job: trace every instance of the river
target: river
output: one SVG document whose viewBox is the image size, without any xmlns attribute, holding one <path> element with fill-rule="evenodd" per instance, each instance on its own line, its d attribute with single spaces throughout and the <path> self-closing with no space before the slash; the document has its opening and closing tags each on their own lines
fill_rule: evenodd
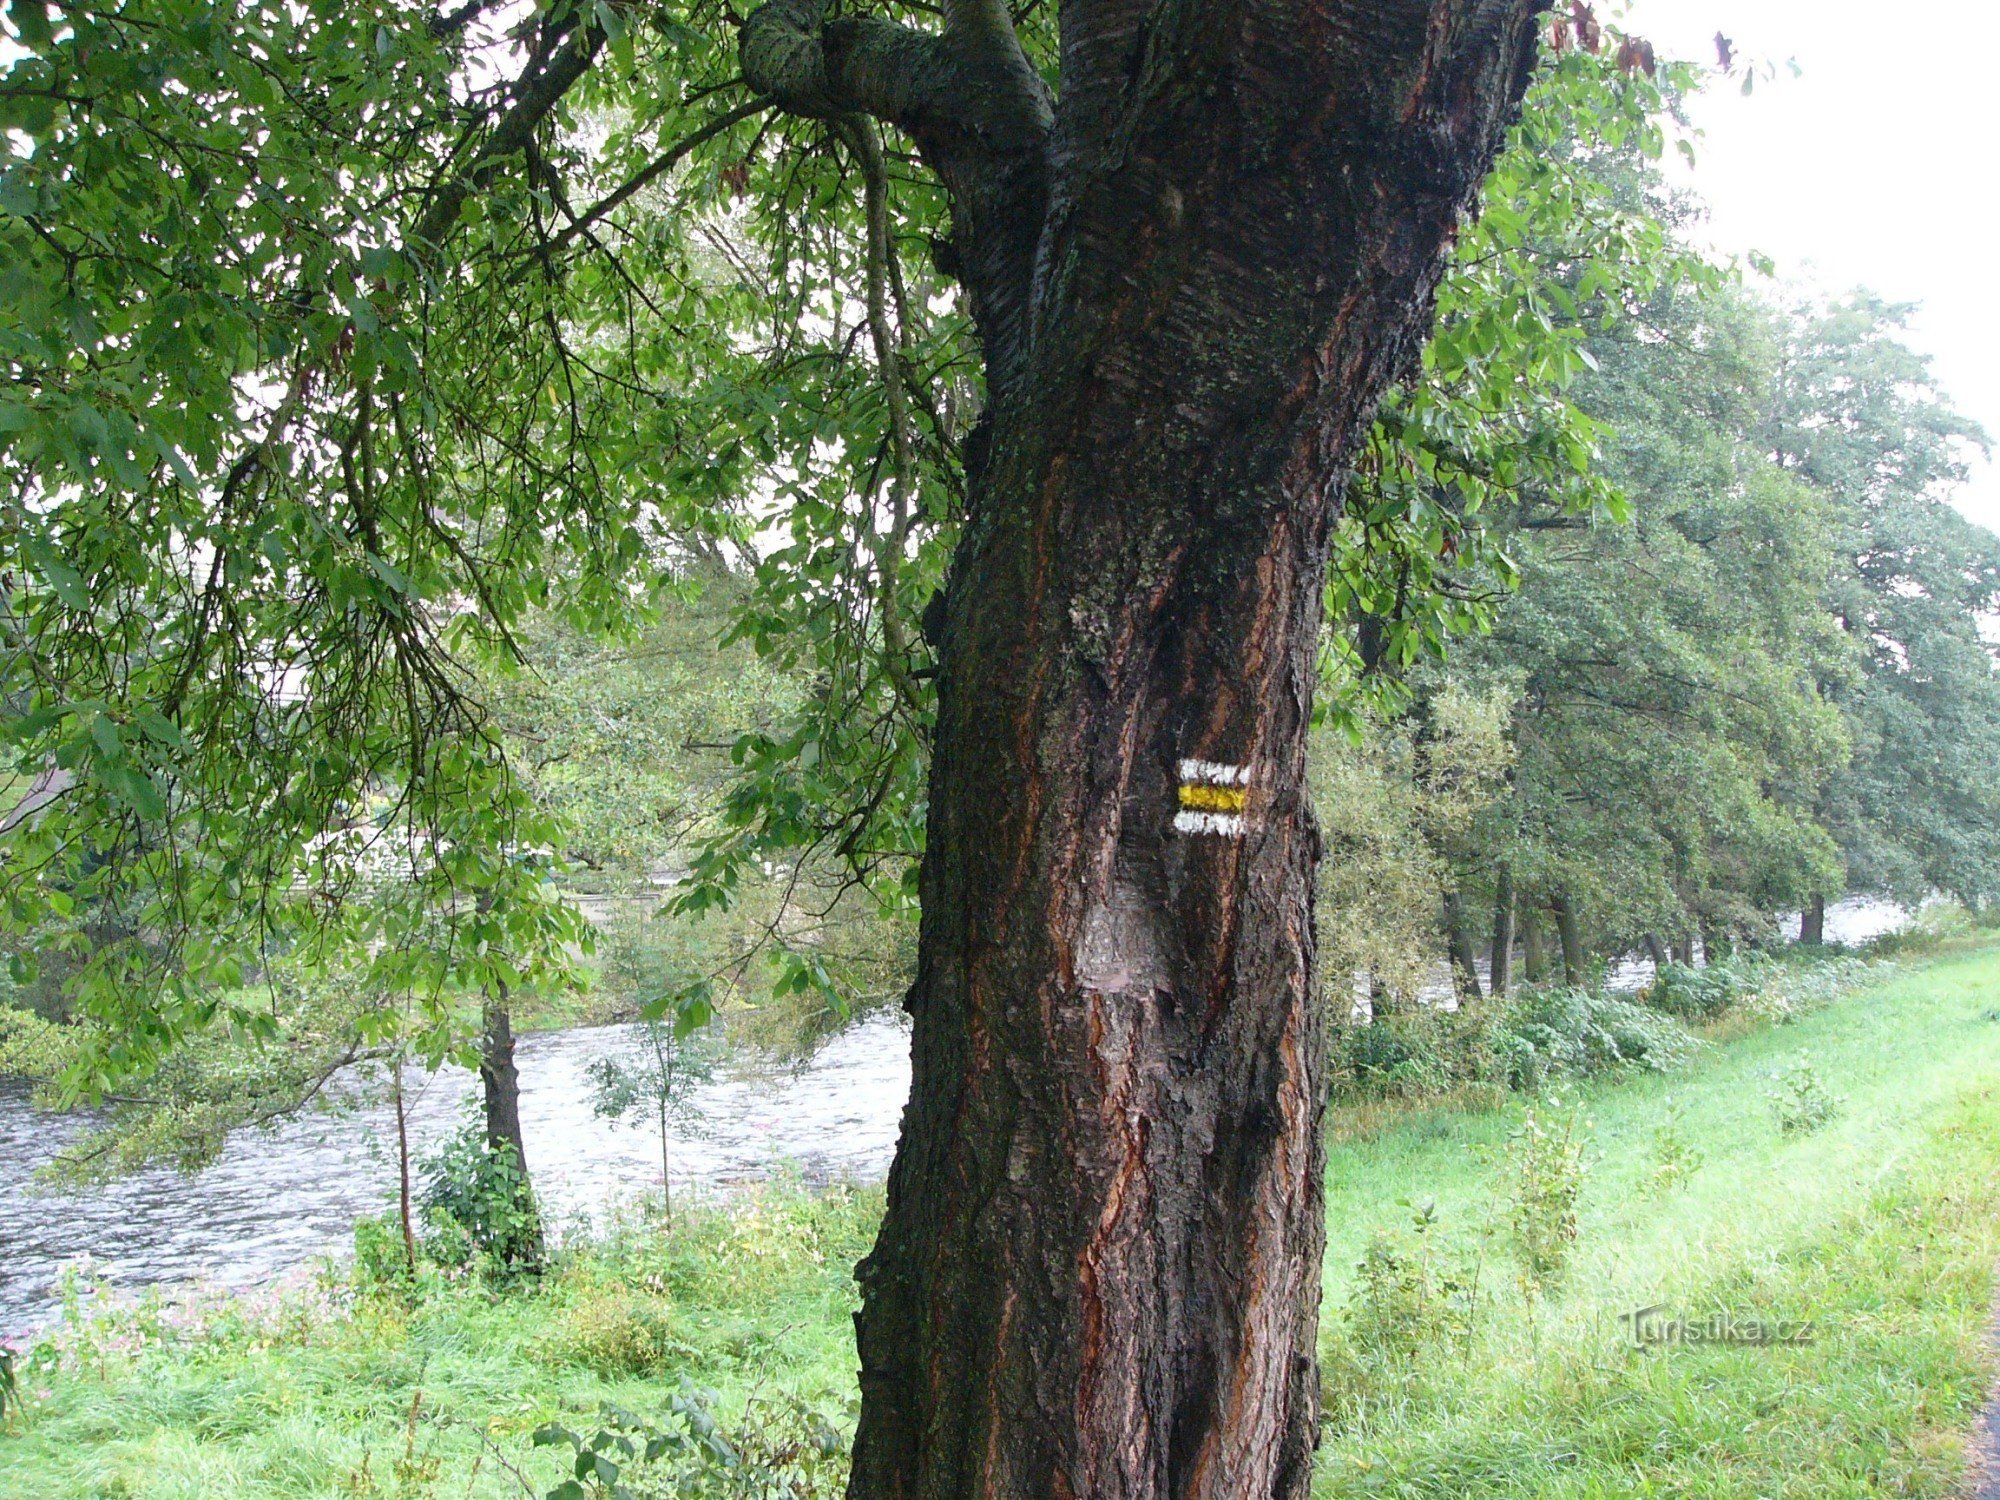
<svg viewBox="0 0 2000 1500">
<path fill-rule="evenodd" d="M 189 1177 L 165 1166 L 74 1194 L 38 1192 L 30 1180 L 87 1122 L 32 1108 L 24 1084 L 0 1078 L 0 1335 L 27 1333 L 55 1312 L 62 1267 L 88 1258 L 93 1275 L 121 1291 L 199 1280 L 231 1287 L 254 1284 L 350 1245 L 354 1220 L 388 1207 L 395 1184 L 394 1115 L 384 1107 L 302 1117 L 272 1129 L 240 1132 L 213 1165 Z M 672 1141 L 675 1195 L 719 1192 L 786 1172 L 812 1184 L 885 1175 L 910 1081 L 906 1022 L 891 1012 L 873 1014 L 827 1042 L 800 1067 L 769 1068 L 741 1059 L 696 1091 L 701 1131 Z M 584 1070 L 591 1059 L 632 1046 L 637 1027 L 615 1026 L 528 1035 L 520 1040 L 521 1114 L 531 1170 L 546 1213 L 561 1226 L 589 1219 L 660 1185 L 659 1138 L 649 1118 L 615 1126 L 593 1115 Z M 415 1157 L 455 1128 L 478 1082 L 472 1073 L 451 1067 L 411 1085 L 410 1119 Z"/>
<path fill-rule="evenodd" d="M 387 1208 L 394 1183 L 393 1118 L 384 1107 L 304 1118 L 235 1137 L 216 1163 L 191 1177 L 163 1167 L 72 1195 L 35 1192 L 31 1176 L 87 1123 L 32 1108 L 24 1084 L 0 1078 L 0 1335 L 28 1332 L 55 1312 L 61 1268 L 88 1258 L 94 1274 L 124 1291 L 198 1280 L 229 1286 L 253 1284 L 349 1246 L 355 1218 Z M 899 1012 L 872 1014 L 827 1042 L 797 1068 L 771 1069 L 745 1062 L 723 1069 L 696 1094 L 702 1130 L 673 1141 L 675 1193 L 716 1193 L 791 1171 L 808 1184 L 879 1180 L 887 1169 L 909 1083 L 908 1034 Z M 559 1226 L 590 1219 L 659 1185 L 658 1139 L 649 1123 L 613 1126 L 592 1114 L 584 1071 L 591 1059 L 632 1046 L 638 1028 L 617 1026 L 528 1035 L 519 1043 L 523 1128 L 534 1178 L 546 1211 Z M 410 1114 L 415 1157 L 454 1128 L 476 1084 L 475 1075 L 451 1067 L 413 1087 Z M 1907 921 L 1902 909 L 1862 897 L 1828 909 L 1827 938 L 1856 944 Z M 1614 988 L 1634 988 L 1652 977 L 1650 963 L 1627 960 L 1607 977 Z"/>
</svg>

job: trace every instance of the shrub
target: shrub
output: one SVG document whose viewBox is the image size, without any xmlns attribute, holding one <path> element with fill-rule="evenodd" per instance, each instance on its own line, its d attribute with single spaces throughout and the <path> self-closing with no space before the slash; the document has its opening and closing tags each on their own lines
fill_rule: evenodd
<svg viewBox="0 0 2000 1500">
<path fill-rule="evenodd" d="M 1772 1073 L 1776 1085 L 1767 1094 L 1781 1132 L 1788 1135 L 1809 1133 L 1822 1127 L 1839 1113 L 1842 1099 L 1828 1091 L 1805 1053 L 1800 1051 L 1787 1066 Z"/>
<path fill-rule="evenodd" d="M 656 1376 L 676 1360 L 692 1356 L 692 1349 L 674 1336 L 671 1304 L 663 1297 L 617 1287 L 585 1290 L 563 1313 L 546 1348 L 550 1363 L 578 1365 L 608 1379 Z"/>
<path fill-rule="evenodd" d="M 1674 962 L 1661 966 L 1653 983 L 1641 992 L 1644 1004 L 1687 1022 L 1713 1021 L 1723 1016 L 1767 977 L 1768 966 L 1746 957 L 1721 960 L 1700 968 Z"/>
<path fill-rule="evenodd" d="M 1453 1343 L 1469 1344 L 1477 1312 L 1478 1262 L 1474 1256 L 1446 1256 L 1439 1251 L 1436 1210 L 1429 1203 L 1414 1209 L 1408 1225 L 1376 1230 L 1356 1267 L 1356 1280 L 1343 1318 L 1328 1322 L 1321 1364 L 1323 1409 L 1333 1418 L 1350 1418 L 1372 1401 L 1414 1392 L 1432 1357 Z"/>
<path fill-rule="evenodd" d="M 1685 1105 L 1669 1099 L 1665 1104 L 1661 1122 L 1654 1132 L 1655 1164 L 1651 1173 L 1651 1181 L 1655 1191 L 1664 1193 L 1685 1186 L 1705 1160 L 1704 1154 L 1689 1136 L 1685 1128 Z"/>
<path fill-rule="evenodd" d="M 1503 1074 L 1495 1048 L 1497 1018 L 1487 1006 L 1473 1006 L 1452 1010 L 1425 1006 L 1366 1022 L 1342 1026 L 1335 1034 L 1332 1062 L 1337 1091 L 1360 1098 L 1418 1099 L 1436 1096 L 1466 1084 L 1496 1079 Z"/>
<path fill-rule="evenodd" d="M 834 1500 L 845 1491 L 848 1465 L 846 1444 L 833 1420 L 796 1396 L 752 1400 L 739 1421 L 729 1427 L 717 1418 L 715 1394 L 686 1386 L 671 1399 L 666 1420 L 655 1424 L 614 1406 L 604 1409 L 600 1430 L 587 1434 L 553 1423 L 533 1434 L 537 1446 L 569 1445 L 574 1452 L 573 1477 L 549 1493 L 548 1500 L 821 1500 Z"/>
<path fill-rule="evenodd" d="M 1442 1266 L 1433 1238 L 1437 1222 L 1434 1207 L 1427 1204 L 1413 1211 L 1411 1228 L 1398 1232 L 1378 1229 L 1358 1263 L 1356 1288 L 1346 1314 L 1347 1328 L 1357 1348 L 1382 1361 L 1408 1363 L 1416 1361 L 1436 1347 L 1470 1331 L 1473 1278 L 1461 1269 Z"/>
<path fill-rule="evenodd" d="M 1681 1064 L 1698 1043 L 1676 1019 L 1625 999 L 1574 988 L 1524 990 L 1509 1000 L 1451 1010 L 1423 1007 L 1340 1028 L 1335 1038 L 1332 1058 L 1337 1092 L 1364 1099 L 1424 1099 L 1474 1085 L 1503 1083 L 1515 1091 L 1536 1092 L 1561 1079 L 1626 1066 L 1665 1071 Z"/>
<path fill-rule="evenodd" d="M 1991 919 L 1982 921 L 1960 903 L 1940 900 L 1925 903 L 1911 922 L 1900 928 L 1881 934 L 1865 943 L 1863 950 L 1873 957 L 1883 958 L 1926 955 L 1948 947 L 1976 933 L 1980 927 L 1991 925 Z"/>
<path fill-rule="evenodd" d="M 1510 1087 L 1532 1093 L 1557 1080 L 1627 1065 L 1665 1072 L 1684 1061 L 1697 1043 L 1677 1021 L 1625 1000 L 1580 989 L 1525 990 L 1508 1008 L 1502 1022 L 1499 1045 Z"/>
<path fill-rule="evenodd" d="M 399 1227 L 391 1215 L 379 1215 L 357 1219 L 353 1231 L 355 1254 L 355 1280 L 358 1287 L 366 1291 L 407 1289 L 411 1278 L 411 1270 Z"/>
<path fill-rule="evenodd" d="M 1508 1140 L 1507 1177 L 1512 1180 L 1506 1218 L 1526 1290 L 1533 1295 L 1562 1274 L 1579 1233 L 1578 1205 L 1586 1172 L 1585 1143 L 1579 1136 L 1575 1113 L 1557 1104 L 1543 1110 L 1531 1106 Z"/>
<path fill-rule="evenodd" d="M 539 1219 L 528 1180 L 511 1153 L 491 1150 L 479 1119 L 469 1117 L 459 1130 L 442 1142 L 423 1164 L 423 1201 L 426 1255 L 441 1267 L 504 1271 L 527 1269 L 540 1264 L 542 1249 Z"/>
</svg>

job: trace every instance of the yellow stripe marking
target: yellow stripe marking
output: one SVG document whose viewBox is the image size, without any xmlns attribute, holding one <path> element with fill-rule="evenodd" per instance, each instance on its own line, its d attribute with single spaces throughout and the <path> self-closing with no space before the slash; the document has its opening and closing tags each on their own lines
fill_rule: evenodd
<svg viewBox="0 0 2000 1500">
<path fill-rule="evenodd" d="M 1179 788 L 1179 805 L 1184 808 L 1214 812 L 1242 812 L 1246 804 L 1246 792 L 1243 788 L 1193 784 L 1182 784 Z"/>
</svg>

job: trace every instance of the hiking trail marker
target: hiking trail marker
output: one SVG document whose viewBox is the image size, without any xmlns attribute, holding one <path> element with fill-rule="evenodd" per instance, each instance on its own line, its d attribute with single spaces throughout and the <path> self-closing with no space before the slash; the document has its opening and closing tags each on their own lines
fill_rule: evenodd
<svg viewBox="0 0 2000 1500">
<path fill-rule="evenodd" d="M 1178 810 L 1174 819 L 1174 829 L 1183 834 L 1240 837 L 1245 833 L 1244 809 L 1247 801 L 1248 767 L 1185 758 L 1179 762 Z"/>
</svg>

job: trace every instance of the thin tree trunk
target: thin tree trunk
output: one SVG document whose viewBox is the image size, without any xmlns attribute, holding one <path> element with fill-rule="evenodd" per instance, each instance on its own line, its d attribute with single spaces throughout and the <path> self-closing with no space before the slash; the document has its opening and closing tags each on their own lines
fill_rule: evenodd
<svg viewBox="0 0 2000 1500">
<path fill-rule="evenodd" d="M 1510 867 L 1503 863 L 1497 871 L 1494 918 L 1489 960 L 1490 993 L 1496 997 L 1504 997 L 1510 988 L 1516 925 L 1516 907 L 1514 886 Z"/>
<path fill-rule="evenodd" d="M 667 1105 L 663 1098 L 658 1111 L 659 1132 L 663 1177 L 663 1218 L 666 1223 L 671 1224 L 673 1214 L 670 1179 L 670 1142 Z"/>
<path fill-rule="evenodd" d="M 656 1023 L 649 1030 L 649 1040 L 654 1053 L 659 1092 L 657 1098 L 662 1167 L 663 1215 L 666 1222 L 671 1223 L 673 1210 L 671 1201 L 669 1114 L 671 1103 L 677 1091 L 678 1080 L 675 1072 L 679 1054 L 668 1052 L 665 1030 Z"/>
<path fill-rule="evenodd" d="M 1692 967 L 1694 963 L 1694 940 L 1691 932 L 1685 930 L 1674 940 L 1673 951 L 1674 960 L 1684 967 Z"/>
<path fill-rule="evenodd" d="M 1371 1022 L 1396 1014 L 1400 1007 L 1389 987 L 1379 976 L 1371 972 L 1369 983 L 1370 1015 Z"/>
<path fill-rule="evenodd" d="M 1584 960 L 1577 915 L 1567 895 L 1555 897 L 1551 907 L 1555 916 L 1564 974 L 1564 983 L 1571 988 L 1581 988 L 1584 984 Z"/>
<path fill-rule="evenodd" d="M 1665 966 L 1670 960 L 1669 955 L 1656 933 L 1648 932 L 1644 936 L 1644 946 L 1657 971 Z"/>
<path fill-rule="evenodd" d="M 1454 889 L 1445 896 L 1445 911 L 1447 938 L 1455 985 L 1462 999 L 1477 1001 L 1483 998 L 1472 935 L 1461 895 Z"/>
<path fill-rule="evenodd" d="M 1801 944 L 1823 946 L 1825 924 L 1826 902 L 1824 894 L 1814 893 L 1802 913 L 1800 939 Z"/>
<path fill-rule="evenodd" d="M 406 1265 L 411 1275 L 415 1276 L 417 1255 L 412 1219 L 412 1184 L 402 1059 L 398 1056 L 392 1063 L 392 1085 L 398 1145 L 399 1201 L 399 1222 L 406 1255 Z"/>
<path fill-rule="evenodd" d="M 1530 905 L 1522 910 L 1520 918 L 1523 952 L 1524 979 L 1530 986 L 1545 982 L 1548 967 L 1539 909 Z"/>
<path fill-rule="evenodd" d="M 519 1112 L 519 1078 L 508 998 L 503 994 L 489 997 L 483 1007 L 480 1064 L 484 1109 L 485 1138 L 490 1152 L 509 1157 L 525 1178 L 527 1171 L 524 1139 Z"/>
<path fill-rule="evenodd" d="M 516 1207 L 527 1223 L 515 1243 L 504 1248 L 507 1260 L 532 1265 L 542 1259 L 542 1239 L 539 1216 L 528 1171 L 519 1107 L 519 1078 L 508 996 L 503 988 L 488 996 L 483 1007 L 480 1068 L 483 1092 L 485 1136 L 489 1152 L 509 1159 L 520 1177 L 522 1200 Z"/>
<path fill-rule="evenodd" d="M 1534 0 L 1216 0 L 1143 12 L 1098 0 L 1063 6 L 1062 100 L 1051 101 L 999 6 L 946 0 L 941 38 L 861 15 L 827 19 L 818 0 L 773 0 L 745 19 L 744 78 L 781 108 L 826 119 L 865 110 L 903 127 L 951 195 L 954 247 L 985 353 L 987 407 L 967 452 L 967 517 L 942 602 L 917 975 L 911 990 L 912 1084 L 877 1245 L 859 1269 L 861 1398 L 850 1500 L 1304 1500 L 1317 1441 L 1326 1023 L 1313 982 L 1316 833 L 1303 783 L 1331 523 L 1382 389 L 1418 355 L 1444 250 L 1528 78 L 1536 37 Z"/>
</svg>

